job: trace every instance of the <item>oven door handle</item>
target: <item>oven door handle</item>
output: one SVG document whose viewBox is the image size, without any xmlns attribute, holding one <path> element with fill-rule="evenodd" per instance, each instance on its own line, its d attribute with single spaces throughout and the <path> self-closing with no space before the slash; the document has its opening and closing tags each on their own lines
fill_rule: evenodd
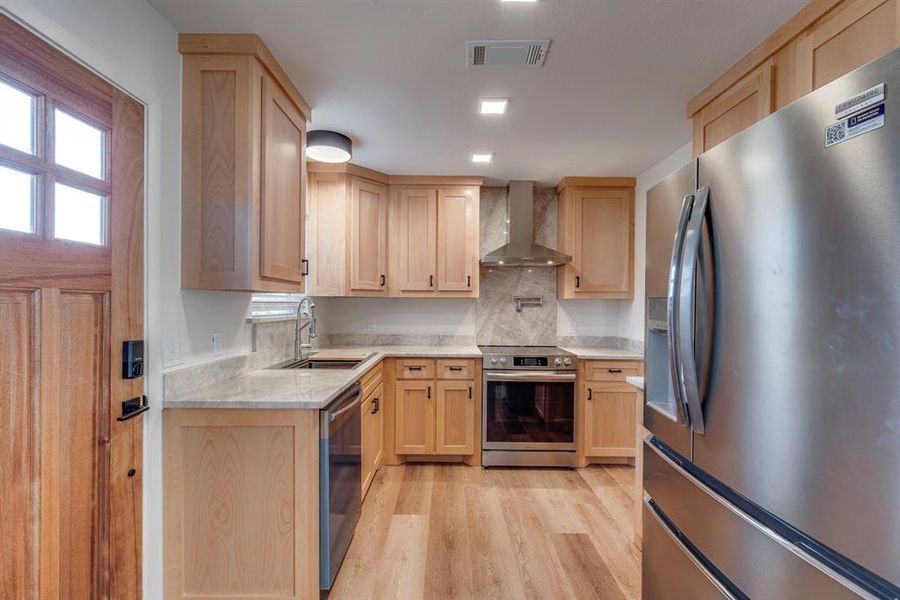
<svg viewBox="0 0 900 600">
<path fill-rule="evenodd" d="M 514 381 L 537 382 L 575 381 L 577 376 L 575 372 L 569 373 L 547 372 L 542 373 L 528 372 L 489 372 L 484 373 L 486 381 Z"/>
</svg>

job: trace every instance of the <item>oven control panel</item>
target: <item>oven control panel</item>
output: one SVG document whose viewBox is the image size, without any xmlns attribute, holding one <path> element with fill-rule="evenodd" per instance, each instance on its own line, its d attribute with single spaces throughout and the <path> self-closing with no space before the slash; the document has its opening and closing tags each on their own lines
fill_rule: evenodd
<svg viewBox="0 0 900 600">
<path fill-rule="evenodd" d="M 483 357 L 483 366 L 487 368 L 509 370 L 574 370 L 576 367 L 575 356 L 557 348 L 540 348 L 545 352 L 539 352 L 537 348 L 487 347 L 482 347 Z M 516 350 L 525 350 L 520 353 Z"/>
</svg>

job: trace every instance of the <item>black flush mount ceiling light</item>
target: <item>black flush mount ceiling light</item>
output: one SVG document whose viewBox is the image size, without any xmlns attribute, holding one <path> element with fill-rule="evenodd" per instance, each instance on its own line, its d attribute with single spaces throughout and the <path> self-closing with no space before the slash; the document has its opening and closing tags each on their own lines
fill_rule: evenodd
<svg viewBox="0 0 900 600">
<path fill-rule="evenodd" d="M 306 157 L 320 162 L 335 163 L 348 162 L 352 157 L 352 142 L 349 137 L 337 132 L 328 130 L 314 130 L 307 133 Z"/>
</svg>

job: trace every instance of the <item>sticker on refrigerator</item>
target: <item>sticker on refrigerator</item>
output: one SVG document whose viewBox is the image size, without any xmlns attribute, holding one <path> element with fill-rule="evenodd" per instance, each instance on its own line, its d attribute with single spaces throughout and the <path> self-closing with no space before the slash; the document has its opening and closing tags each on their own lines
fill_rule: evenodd
<svg viewBox="0 0 900 600">
<path fill-rule="evenodd" d="M 883 103 L 846 118 L 825 128 L 825 148 L 877 129 L 883 126 L 885 122 L 885 106 Z"/>
<path fill-rule="evenodd" d="M 882 83 L 867 90 L 835 106 L 835 118 L 840 119 L 850 115 L 870 106 L 883 102 L 885 98 L 885 85 L 882 81 Z"/>
</svg>

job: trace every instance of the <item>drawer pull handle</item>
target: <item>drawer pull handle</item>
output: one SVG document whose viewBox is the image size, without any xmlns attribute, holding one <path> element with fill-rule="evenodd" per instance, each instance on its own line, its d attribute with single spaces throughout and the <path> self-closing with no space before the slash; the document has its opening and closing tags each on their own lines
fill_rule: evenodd
<svg viewBox="0 0 900 600">
<path fill-rule="evenodd" d="M 608 372 L 611 373 L 622 373 L 622 369 L 617 368 L 613 369 L 608 369 Z"/>
<path fill-rule="evenodd" d="M 379 398 L 375 397 L 377 398 L 373 398 L 372 405 L 373 403 L 371 414 L 375 414 L 378 413 L 379 409 Z"/>
<path fill-rule="evenodd" d="M 463 367 L 461 366 L 448 366 L 449 370 L 452 371 L 459 372 L 463 370 Z"/>
</svg>

